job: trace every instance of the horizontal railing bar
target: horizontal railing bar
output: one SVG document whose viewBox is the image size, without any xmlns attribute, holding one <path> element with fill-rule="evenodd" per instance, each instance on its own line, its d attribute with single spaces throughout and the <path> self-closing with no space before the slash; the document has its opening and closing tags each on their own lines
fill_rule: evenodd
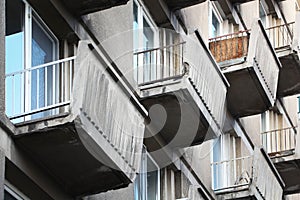
<svg viewBox="0 0 300 200">
<path fill-rule="evenodd" d="M 249 183 L 239 184 L 225 187 L 221 187 L 213 190 L 216 191 L 214 192 L 228 189 L 230 189 L 238 187 L 249 186 L 250 185 L 250 181 Z"/>
<path fill-rule="evenodd" d="M 36 66 L 26 69 L 10 73 L 5 75 L 6 77 L 13 76 L 17 74 L 23 73 L 25 72 L 34 70 L 50 66 L 50 65 L 54 65 L 65 62 L 73 60 L 77 57 L 76 56 L 72 56 L 74 57 L 71 57 L 55 61 L 51 62 Z"/>
<path fill-rule="evenodd" d="M 45 107 L 41 108 L 26 112 L 23 113 L 18 115 L 14 115 L 8 118 L 11 120 L 19 118 L 29 116 L 27 115 L 32 115 L 37 113 L 46 111 L 61 107 L 65 106 L 70 105 L 70 101 L 68 101 L 60 103 Z"/>
<path fill-rule="evenodd" d="M 219 36 L 213 38 L 209 38 L 209 41 L 218 39 L 226 37 L 240 34 L 246 32 L 250 32 L 251 30 L 252 29 L 248 29 L 246 30 L 240 31 L 228 34 Z"/>
<path fill-rule="evenodd" d="M 181 45 L 186 43 L 186 41 L 185 41 L 175 44 L 165 46 L 154 48 L 141 51 L 135 52 L 132 54 L 136 55 L 149 52 L 157 50 L 161 50 L 172 47 Z"/>
<path fill-rule="evenodd" d="M 211 165 L 216 165 L 221 164 L 227 162 L 235 161 L 240 160 L 252 158 L 252 156 L 244 156 L 246 157 L 242 157 L 231 159 L 220 161 L 211 163 Z"/>
<path fill-rule="evenodd" d="M 261 132 L 261 134 L 265 134 L 273 132 L 281 131 L 291 129 L 297 128 L 297 126 L 292 126 L 294 127 L 288 127 L 279 129 L 275 129 L 267 131 Z"/>
<path fill-rule="evenodd" d="M 296 23 L 294 22 L 290 22 L 290 23 L 278 25 L 266 28 L 265 30 L 268 30 L 280 27 L 285 26 L 286 26 Z"/>
</svg>

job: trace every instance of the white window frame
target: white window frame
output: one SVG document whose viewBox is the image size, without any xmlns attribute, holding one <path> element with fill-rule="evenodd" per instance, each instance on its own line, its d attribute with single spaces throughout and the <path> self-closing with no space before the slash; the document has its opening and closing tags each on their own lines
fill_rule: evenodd
<svg viewBox="0 0 300 200">
<path fill-rule="evenodd" d="M 234 160 L 234 165 L 233 174 L 227 174 L 228 170 L 226 165 L 222 165 L 217 177 L 216 178 L 216 174 L 214 174 L 214 169 L 211 170 L 212 184 L 212 188 L 214 189 L 219 186 L 224 187 L 225 187 L 232 184 L 225 181 L 229 179 L 227 177 L 228 175 L 236 177 L 234 178 L 235 180 L 237 175 L 236 162 L 237 155 L 236 152 L 236 138 L 233 136 L 229 134 L 226 134 L 222 135 L 218 138 L 214 140 L 213 145 L 220 145 L 220 151 L 219 160 L 216 160 L 214 157 L 215 152 L 214 147 L 211 154 L 211 163 L 218 162 L 226 160 Z"/>
<path fill-rule="evenodd" d="M 160 169 L 158 165 L 148 152 L 147 152 L 145 147 L 143 147 L 142 154 L 141 164 L 140 168 L 140 172 L 137 176 L 134 185 L 135 183 L 134 190 L 134 200 L 147 200 L 147 176 L 148 172 L 147 171 L 147 159 L 149 158 L 155 166 L 156 168 L 157 166 L 157 189 L 156 187 L 157 192 L 156 196 L 156 200 L 160 200 Z M 138 196 L 137 199 L 136 199 L 136 195 Z"/>
<path fill-rule="evenodd" d="M 223 29 L 222 25 L 223 21 L 222 17 L 217 8 L 217 7 L 214 2 L 209 1 L 209 28 L 208 26 L 209 30 L 209 38 L 215 37 L 214 35 L 213 37 L 212 26 L 212 18 L 213 14 L 215 15 L 218 21 L 219 25 L 218 29 L 219 29 L 217 33 L 217 36 L 219 36 L 223 34 Z"/>
<path fill-rule="evenodd" d="M 137 41 L 138 46 L 133 48 L 137 48 L 133 51 L 136 52 L 146 50 L 144 46 L 143 35 L 143 31 L 142 31 L 144 27 L 143 20 L 145 19 L 148 24 L 153 32 L 153 48 L 155 48 L 159 46 L 159 31 L 154 21 L 151 17 L 149 12 L 146 8 L 143 2 L 139 0 L 134 0 L 133 2 L 137 7 L 137 12 L 138 32 L 138 43 Z M 140 67 L 136 73 L 136 69 L 134 69 L 134 77 L 143 77 L 144 72 L 144 68 Z M 144 63 L 143 56 L 139 55 L 138 60 L 137 66 L 143 66 L 143 61 Z M 140 79 L 135 81 L 142 81 L 145 81 Z M 134 40 L 137 38 L 133 38 Z"/>
<path fill-rule="evenodd" d="M 22 1 L 24 4 L 24 39 L 23 43 L 24 53 L 24 64 L 23 69 L 28 69 L 35 66 L 32 66 L 32 20 L 35 20 L 35 22 L 42 30 L 54 44 L 52 51 L 53 51 L 53 60 L 57 60 L 59 53 L 59 41 L 55 35 L 45 23 L 35 10 L 31 6 L 27 1 L 23 0 Z M 21 97 L 21 101 L 23 102 L 21 108 L 22 112 L 31 112 L 31 101 L 32 97 L 31 92 L 32 81 L 31 77 L 31 73 L 26 73 L 24 79 L 24 89 L 22 86 Z M 58 100 L 59 96 L 59 91 L 57 87 L 59 87 L 54 83 L 53 97 L 52 101 L 54 102 Z M 56 83 L 59 77 L 58 72 L 54 67 L 53 73 L 53 77 L 55 77 Z M 31 119 L 31 115 L 24 117 L 25 121 Z M 45 90 L 45 98 L 47 99 L 47 95 Z M 47 103 L 46 99 L 45 105 Z"/>
</svg>

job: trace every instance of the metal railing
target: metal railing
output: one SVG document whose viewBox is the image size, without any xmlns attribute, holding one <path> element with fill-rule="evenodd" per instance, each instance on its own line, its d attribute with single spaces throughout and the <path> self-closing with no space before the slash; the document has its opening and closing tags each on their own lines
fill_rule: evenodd
<svg viewBox="0 0 300 200">
<path fill-rule="evenodd" d="M 230 60 L 240 58 L 246 57 L 248 52 L 249 38 L 249 34 L 250 30 L 244 30 L 246 31 L 241 31 L 234 33 L 216 37 L 214 38 L 210 38 L 209 41 L 209 48 L 212 54 L 217 62 L 221 62 Z"/>
<path fill-rule="evenodd" d="M 292 43 L 293 39 L 295 22 L 291 22 L 291 23 L 284 24 L 271 27 L 265 29 L 271 43 L 274 49 L 282 48 L 283 47 L 290 46 Z"/>
<path fill-rule="evenodd" d="M 75 56 L 43 64 L 26 69 L 7 74 L 6 75 L 6 113 L 13 122 L 20 122 L 44 117 L 60 113 L 67 111 L 70 101 L 72 91 L 73 71 Z"/>
<path fill-rule="evenodd" d="M 267 131 L 261 133 L 261 139 L 263 146 L 268 154 L 271 156 L 279 156 L 290 151 L 290 152 L 294 150 L 296 146 L 296 135 L 295 130 L 294 132 L 295 127 L 287 127 L 289 128 L 285 128 Z"/>
<path fill-rule="evenodd" d="M 138 84 L 143 84 L 164 79 L 170 78 L 175 76 L 184 75 L 183 57 L 185 42 L 179 42 L 181 43 L 146 50 L 137 52 L 134 53 L 134 60 L 135 72 L 134 70 L 135 79 Z"/>
<path fill-rule="evenodd" d="M 252 173 L 253 161 L 253 157 L 251 156 L 247 156 L 238 158 L 211 163 L 213 175 L 212 186 L 212 187 L 215 191 L 235 188 L 239 187 L 248 186 L 251 182 L 253 174 Z"/>
</svg>

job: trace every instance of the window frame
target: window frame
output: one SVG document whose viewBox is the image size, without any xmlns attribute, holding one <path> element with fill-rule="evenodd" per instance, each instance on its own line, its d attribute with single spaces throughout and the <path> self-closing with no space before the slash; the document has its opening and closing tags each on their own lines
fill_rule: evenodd
<svg viewBox="0 0 300 200">
<path fill-rule="evenodd" d="M 222 35 L 223 31 L 223 27 L 222 26 L 223 20 L 221 14 L 219 12 L 217 7 L 214 2 L 210 2 L 209 5 L 209 28 L 208 26 L 209 30 L 209 38 L 212 38 L 217 37 L 221 35 Z M 217 20 L 219 25 L 218 28 L 217 32 L 215 36 L 213 35 L 212 26 L 213 26 L 212 21 L 213 15 L 215 16 Z"/>
<path fill-rule="evenodd" d="M 147 167 L 147 160 L 150 159 L 151 161 L 157 169 L 156 171 L 157 173 L 157 180 L 156 187 L 157 192 L 156 196 L 156 200 L 160 200 L 160 181 L 161 183 L 160 176 L 160 168 L 158 165 L 146 149 L 147 148 L 143 147 L 142 152 L 141 164 L 140 168 L 140 172 L 137 176 L 134 183 L 134 200 L 148 200 L 148 195 L 147 186 L 148 188 L 147 181 L 147 174 L 148 176 Z"/>
<path fill-rule="evenodd" d="M 53 46 L 52 49 L 52 61 L 58 60 L 59 56 L 59 40 L 39 15 L 26 0 L 20 0 L 24 5 L 24 11 L 23 16 L 24 20 L 23 29 L 24 34 L 22 46 L 23 46 L 23 55 L 24 59 L 23 64 L 20 69 L 24 70 L 29 69 L 36 66 L 32 66 L 32 50 L 33 28 L 33 21 L 37 25 L 42 32 L 51 42 Z M 26 72 L 21 81 L 25 84 L 21 88 L 20 94 L 21 108 L 21 112 L 29 112 L 33 110 L 31 105 L 32 99 L 32 77 L 31 73 Z M 53 92 L 51 101 L 55 102 L 59 99 L 60 91 L 57 89 L 60 87 L 56 84 L 60 78 L 58 69 L 54 68 L 52 71 L 53 75 L 55 78 L 55 83 L 52 82 Z M 45 106 L 43 107 L 47 106 L 49 100 L 46 93 L 47 89 L 44 88 L 45 93 L 44 100 L 43 99 Z M 33 115 L 29 115 L 18 119 L 24 121 L 31 120 Z M 12 106 L 16 106 L 19 102 L 15 102 Z M 39 109 L 39 100 L 37 103 L 37 109 Z M 50 112 L 57 112 L 54 110 Z M 12 113 L 13 116 L 16 113 Z M 9 67 L 8 65 L 4 67 Z M 64 87 L 63 84 L 61 87 Z"/>
</svg>

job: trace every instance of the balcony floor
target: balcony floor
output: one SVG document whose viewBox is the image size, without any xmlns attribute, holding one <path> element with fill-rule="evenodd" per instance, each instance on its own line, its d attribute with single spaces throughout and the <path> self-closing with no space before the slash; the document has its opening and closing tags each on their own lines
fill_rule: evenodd
<svg viewBox="0 0 300 200">
<path fill-rule="evenodd" d="M 200 144 L 204 141 L 217 137 L 220 134 L 216 124 L 212 118 L 209 112 L 192 85 L 188 80 L 183 77 L 176 80 L 165 81 L 164 83 L 152 84 L 141 89 L 141 99 L 142 103 L 149 111 L 151 122 L 148 124 L 147 129 L 152 135 L 159 134 L 170 148 L 181 148 L 190 146 Z"/>
<path fill-rule="evenodd" d="M 95 158 L 82 142 L 81 137 L 86 137 L 82 131 L 80 133 L 80 138 L 74 122 L 71 122 L 58 125 L 50 128 L 40 129 L 33 132 L 20 135 L 15 139 L 16 144 L 22 148 L 41 168 L 51 175 L 56 182 L 69 194 L 75 197 L 90 194 L 102 192 L 113 189 L 117 189 L 122 187 L 126 187 L 131 181 L 121 172 L 105 165 Z M 35 128 L 35 124 L 28 125 L 30 130 Z"/>
<path fill-rule="evenodd" d="M 282 65 L 282 68 L 280 69 L 279 76 L 278 92 L 277 93 L 279 97 L 289 96 L 292 95 L 300 93 L 300 62 L 297 54 L 293 52 L 294 53 L 290 53 L 290 49 L 286 54 L 281 54 L 279 58 Z"/>
<path fill-rule="evenodd" d="M 225 70 L 225 75 L 231 86 L 228 88 L 227 97 L 229 110 L 230 110 L 234 117 L 243 117 L 261 113 L 268 109 L 271 105 L 270 98 L 267 93 L 261 80 L 260 76 L 257 72 L 253 67 L 242 67 L 237 69 L 231 70 Z"/>
<path fill-rule="evenodd" d="M 285 194 L 292 194 L 299 193 L 300 191 L 300 179 L 297 177 L 300 177 L 300 159 L 295 159 L 293 160 L 283 161 L 274 163 L 275 166 L 283 180 L 285 184 L 284 193 Z"/>
</svg>

